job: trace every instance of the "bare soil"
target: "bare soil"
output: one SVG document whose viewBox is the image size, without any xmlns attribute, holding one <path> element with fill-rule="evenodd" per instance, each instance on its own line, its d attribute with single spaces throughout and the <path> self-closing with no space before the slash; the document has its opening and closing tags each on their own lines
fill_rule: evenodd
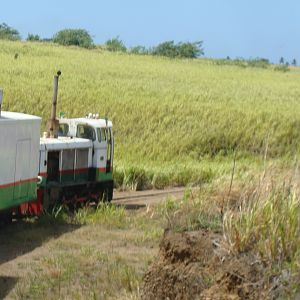
<svg viewBox="0 0 300 300">
<path fill-rule="evenodd" d="M 220 235 L 207 231 L 202 230 L 194 232 L 175 233 L 167 230 L 160 244 L 160 249 L 158 258 L 149 269 L 144 278 L 144 282 L 142 288 L 142 300 L 167 299 L 247 299 L 267 299 L 272 298 L 268 292 L 269 288 L 263 285 L 263 279 L 264 269 L 261 264 L 257 263 L 254 257 L 247 255 L 237 257 L 229 254 L 222 246 L 222 238 Z"/>
<path fill-rule="evenodd" d="M 163 201 L 168 197 L 171 197 L 177 199 L 182 199 L 186 189 L 178 187 L 179 188 L 172 188 L 161 190 L 136 191 L 114 191 L 114 198 L 113 203 L 120 205 L 124 205 L 128 208 L 135 208 L 158 204 Z"/>
</svg>

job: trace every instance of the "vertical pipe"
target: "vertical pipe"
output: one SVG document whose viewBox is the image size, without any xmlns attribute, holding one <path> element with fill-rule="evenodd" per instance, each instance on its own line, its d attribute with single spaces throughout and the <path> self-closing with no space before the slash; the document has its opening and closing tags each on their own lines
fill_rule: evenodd
<svg viewBox="0 0 300 300">
<path fill-rule="evenodd" d="M 54 77 L 53 94 L 52 107 L 51 116 L 51 120 L 53 120 L 53 122 L 56 118 L 56 108 L 57 102 L 58 86 L 58 77 L 56 74 Z"/>
<path fill-rule="evenodd" d="M 1 116 L 2 102 L 3 95 L 3 91 L 4 90 L 0 89 L 0 118 Z"/>
<path fill-rule="evenodd" d="M 52 106 L 51 119 L 51 120 L 55 121 L 56 119 L 56 107 L 57 103 L 58 87 L 58 80 L 61 73 L 59 70 L 57 73 L 58 74 L 54 76 L 53 94 Z"/>
<path fill-rule="evenodd" d="M 49 136 L 52 137 L 57 138 L 58 122 L 56 119 L 56 108 L 57 104 L 58 88 L 58 83 L 59 77 L 61 74 L 60 70 L 59 72 L 58 70 L 57 75 L 54 76 L 53 92 L 52 107 L 51 113 L 51 117 L 47 125 L 48 129 L 47 131 Z"/>
</svg>

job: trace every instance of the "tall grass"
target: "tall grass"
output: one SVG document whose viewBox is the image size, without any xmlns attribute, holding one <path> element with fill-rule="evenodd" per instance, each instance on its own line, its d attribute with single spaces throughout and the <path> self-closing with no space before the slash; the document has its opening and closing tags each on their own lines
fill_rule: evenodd
<svg viewBox="0 0 300 300">
<path fill-rule="evenodd" d="M 100 203 L 95 210 L 89 207 L 85 207 L 79 210 L 75 214 L 74 219 L 75 223 L 82 224 L 102 225 L 109 228 L 125 228 L 128 223 L 128 219 L 126 215 L 125 208 L 123 207 L 117 207 L 116 205 L 112 204 Z"/>
<path fill-rule="evenodd" d="M 224 232 L 226 239 L 230 245 L 232 250 L 239 253 L 249 251 L 254 249 L 260 255 L 262 259 L 274 262 L 289 262 L 294 261 L 296 256 L 298 256 L 298 251 L 300 244 L 300 199 L 299 194 L 289 188 L 273 188 L 267 195 L 261 196 L 259 191 L 255 191 L 249 198 L 243 199 L 242 203 L 238 211 L 228 211 L 224 217 Z"/>
<path fill-rule="evenodd" d="M 278 179 L 266 180 L 261 181 L 255 188 L 245 193 L 243 197 L 239 199 L 239 205 L 234 209 L 228 209 L 225 214 L 223 220 L 223 231 L 225 239 L 226 248 L 235 255 L 241 255 L 249 253 L 255 256 L 256 262 L 264 266 L 266 278 L 262 280 L 270 281 L 273 290 L 277 290 L 285 296 L 295 294 L 299 289 L 300 267 L 300 210 L 299 175 L 297 178 L 285 180 L 280 183 Z"/>
<path fill-rule="evenodd" d="M 67 48 L 50 44 L 0 41 L 0 86 L 5 89 L 4 109 L 29 113 L 42 116 L 45 122 L 49 117 L 52 92 L 52 76 L 59 69 L 63 70 L 60 84 L 58 108 L 69 117 L 82 116 L 89 112 L 96 112 L 113 120 L 115 132 L 115 165 L 119 184 L 135 187 L 146 186 L 162 187 L 166 185 L 181 185 L 187 182 L 202 183 L 221 175 L 230 174 L 230 162 L 232 152 L 238 145 L 241 161 L 246 170 L 255 163 L 268 142 L 268 156 L 281 159 L 283 156 L 292 155 L 298 150 L 300 138 L 300 91 L 299 80 L 300 74 L 297 68 L 288 73 L 276 72 L 269 68 L 242 68 L 232 65 L 216 65 L 213 61 L 205 59 L 189 60 L 180 60 L 106 52 L 99 49 L 87 50 L 71 47 Z M 18 52 L 18 59 L 14 58 Z"/>
</svg>

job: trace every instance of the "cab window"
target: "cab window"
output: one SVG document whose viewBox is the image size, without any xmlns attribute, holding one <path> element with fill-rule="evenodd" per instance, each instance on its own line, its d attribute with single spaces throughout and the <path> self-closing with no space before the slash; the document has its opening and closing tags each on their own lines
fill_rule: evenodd
<svg viewBox="0 0 300 300">
<path fill-rule="evenodd" d="M 97 128 L 97 131 L 98 141 L 101 142 L 101 132 L 100 128 Z"/>
<path fill-rule="evenodd" d="M 59 124 L 58 135 L 59 136 L 68 136 L 69 130 L 69 125 L 67 124 Z"/>
<path fill-rule="evenodd" d="M 96 134 L 94 128 L 90 127 L 92 126 L 84 125 L 78 125 L 77 128 L 76 137 L 80 138 L 89 139 L 93 141 L 96 139 Z"/>
<path fill-rule="evenodd" d="M 97 128 L 98 140 L 99 142 L 103 142 L 107 140 L 107 137 L 106 133 L 105 128 Z"/>
</svg>

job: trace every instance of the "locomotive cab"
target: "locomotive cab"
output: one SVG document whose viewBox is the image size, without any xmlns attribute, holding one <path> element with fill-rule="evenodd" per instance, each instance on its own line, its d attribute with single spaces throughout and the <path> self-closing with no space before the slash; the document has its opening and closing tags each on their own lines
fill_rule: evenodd
<svg viewBox="0 0 300 300">
<path fill-rule="evenodd" d="M 79 138 L 91 140 L 93 144 L 92 171 L 95 177 L 95 180 L 100 182 L 105 181 L 112 180 L 114 146 L 113 139 L 112 122 L 104 119 L 100 119 L 92 118 L 86 117 L 88 118 L 68 119 L 63 118 L 59 119 L 59 132 L 64 135 L 71 138 Z"/>
</svg>

